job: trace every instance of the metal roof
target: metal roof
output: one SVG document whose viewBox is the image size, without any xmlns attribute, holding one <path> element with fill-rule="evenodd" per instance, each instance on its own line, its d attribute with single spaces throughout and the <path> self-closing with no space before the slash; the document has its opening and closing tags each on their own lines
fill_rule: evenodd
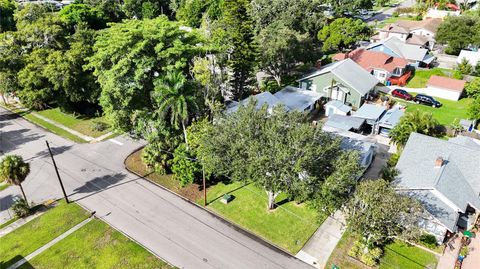
<svg viewBox="0 0 480 269">
<path fill-rule="evenodd" d="M 380 119 L 379 124 L 382 127 L 390 128 L 390 129 L 396 126 L 400 120 L 400 118 L 404 115 L 404 111 L 399 109 L 398 107 L 394 107 L 386 112 L 382 118 Z"/>
<path fill-rule="evenodd" d="M 244 106 L 248 105 L 252 100 L 256 100 L 256 108 L 259 109 L 264 105 L 268 105 L 268 110 L 270 113 L 272 112 L 274 107 L 279 105 L 283 105 L 283 103 L 277 98 L 272 94 L 269 92 L 262 92 L 262 93 L 255 95 L 249 96 L 248 98 L 241 100 L 243 101 L 233 103 L 228 107 L 227 108 L 226 112 L 228 113 L 232 113 L 237 111 L 239 107 L 240 104 Z M 289 110 L 288 107 L 287 110 Z"/>
<path fill-rule="evenodd" d="M 313 104 L 323 96 L 322 94 L 315 91 L 305 90 L 290 86 L 288 86 L 273 95 L 275 96 L 278 100 L 287 106 L 291 110 L 296 110 L 303 111 Z"/>
<path fill-rule="evenodd" d="M 365 119 L 357 118 L 354 117 L 335 114 L 331 115 L 327 120 L 324 125 L 327 126 L 347 131 L 354 130 L 359 130 L 364 123 L 365 123 Z"/>
<path fill-rule="evenodd" d="M 333 74 L 344 83 L 348 86 L 360 93 L 362 96 L 366 94 L 376 86 L 379 82 L 376 78 L 351 59 L 347 59 L 340 61 L 336 62 L 326 65 L 321 69 L 307 75 L 298 81 L 312 78 L 317 76 L 331 72 Z"/>
<path fill-rule="evenodd" d="M 325 107 L 329 106 L 330 107 L 334 107 L 343 112 L 346 113 L 350 112 L 352 109 L 353 108 L 349 106 L 338 100 L 331 100 L 325 104 Z"/>
<path fill-rule="evenodd" d="M 385 113 L 386 109 L 385 107 L 376 105 L 374 104 L 364 104 L 352 115 L 355 117 L 362 118 L 364 119 L 376 121 L 380 119 L 383 114 Z"/>
</svg>

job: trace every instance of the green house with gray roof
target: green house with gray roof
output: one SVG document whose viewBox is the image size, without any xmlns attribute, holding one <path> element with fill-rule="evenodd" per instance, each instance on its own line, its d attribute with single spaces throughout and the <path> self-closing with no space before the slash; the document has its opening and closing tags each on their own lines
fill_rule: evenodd
<svg viewBox="0 0 480 269">
<path fill-rule="evenodd" d="M 348 105 L 352 106 L 353 109 L 358 109 L 379 82 L 376 78 L 352 60 L 350 59 L 347 59 L 329 64 L 316 71 L 309 74 L 298 80 L 300 88 L 304 90 L 310 90 L 318 92 L 326 100 L 338 100 Z"/>
</svg>

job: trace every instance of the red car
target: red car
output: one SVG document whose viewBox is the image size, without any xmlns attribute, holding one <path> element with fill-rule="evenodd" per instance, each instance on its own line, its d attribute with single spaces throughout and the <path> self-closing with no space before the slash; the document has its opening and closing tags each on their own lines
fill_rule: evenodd
<svg viewBox="0 0 480 269">
<path fill-rule="evenodd" d="M 406 91 L 401 89 L 396 89 L 391 92 L 392 97 L 393 96 L 396 97 L 409 101 L 413 99 L 413 96 Z"/>
</svg>

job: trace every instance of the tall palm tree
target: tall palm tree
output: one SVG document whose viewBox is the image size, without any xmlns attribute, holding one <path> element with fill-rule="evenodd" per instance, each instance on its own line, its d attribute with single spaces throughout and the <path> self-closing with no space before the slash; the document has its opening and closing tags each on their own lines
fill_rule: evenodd
<svg viewBox="0 0 480 269">
<path fill-rule="evenodd" d="M 21 156 L 15 155 L 6 155 L 0 163 L 0 179 L 7 181 L 7 183 L 19 186 L 22 192 L 24 198 L 28 205 L 26 196 L 21 183 L 25 180 L 28 175 L 30 171 L 30 167 L 28 163 L 24 162 Z"/>
<path fill-rule="evenodd" d="M 162 115 L 170 118 L 171 125 L 177 128 L 181 127 L 183 130 L 185 142 L 188 150 L 188 142 L 186 129 L 186 125 L 190 115 L 194 111 L 198 109 L 197 99 L 194 92 L 194 88 L 193 84 L 189 82 L 182 73 L 183 72 L 169 72 L 156 83 L 154 90 L 152 94 L 152 98 L 156 104 L 158 112 Z"/>
</svg>

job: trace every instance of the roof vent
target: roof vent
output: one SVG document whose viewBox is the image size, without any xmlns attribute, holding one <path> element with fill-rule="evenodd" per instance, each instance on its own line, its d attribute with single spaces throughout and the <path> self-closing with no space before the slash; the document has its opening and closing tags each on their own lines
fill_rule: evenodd
<svg viewBox="0 0 480 269">
<path fill-rule="evenodd" d="M 442 157 L 437 157 L 436 161 L 435 162 L 435 166 L 433 167 L 438 168 L 442 167 L 444 161 Z"/>
</svg>

